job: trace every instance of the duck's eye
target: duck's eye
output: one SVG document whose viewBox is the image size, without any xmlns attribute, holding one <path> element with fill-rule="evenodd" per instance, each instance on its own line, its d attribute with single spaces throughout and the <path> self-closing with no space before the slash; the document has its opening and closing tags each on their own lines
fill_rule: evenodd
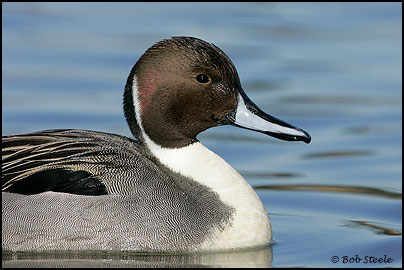
<svg viewBox="0 0 404 270">
<path fill-rule="evenodd" d="M 196 80 L 200 83 L 208 83 L 210 80 L 208 76 L 204 74 L 200 74 L 196 76 Z"/>
</svg>

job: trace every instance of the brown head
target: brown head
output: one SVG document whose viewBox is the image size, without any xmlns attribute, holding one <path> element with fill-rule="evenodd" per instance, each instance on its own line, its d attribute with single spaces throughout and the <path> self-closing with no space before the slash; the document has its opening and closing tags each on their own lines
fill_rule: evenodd
<svg viewBox="0 0 404 270">
<path fill-rule="evenodd" d="M 309 135 L 303 131 L 295 128 L 284 122 L 266 114 L 250 101 L 242 89 L 237 71 L 231 61 L 224 52 L 214 45 L 199 39 L 190 37 L 175 37 L 168 39 L 162 40 L 151 47 L 143 54 L 131 71 L 125 88 L 124 101 L 125 116 L 133 134 L 143 142 L 143 131 L 153 141 L 160 146 L 169 148 L 182 147 L 197 141 L 196 136 L 208 128 L 225 124 L 230 124 L 262 132 L 283 139 L 309 141 Z M 282 126 L 280 130 L 269 130 L 264 124 L 268 121 L 272 121 L 271 125 Z M 254 128 L 255 118 L 259 119 L 258 129 Z M 292 135 L 288 134 L 289 129 L 294 131 Z M 252 115 L 246 117 L 246 113 Z M 240 106 L 244 104 L 244 109 Z"/>
</svg>

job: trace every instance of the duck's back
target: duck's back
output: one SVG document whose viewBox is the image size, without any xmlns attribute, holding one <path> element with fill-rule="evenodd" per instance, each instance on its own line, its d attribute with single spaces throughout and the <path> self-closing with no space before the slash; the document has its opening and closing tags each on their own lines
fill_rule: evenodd
<svg viewBox="0 0 404 270">
<path fill-rule="evenodd" d="M 163 166 L 150 155 L 135 141 L 122 136 L 98 132 L 79 130 L 53 130 L 15 136 L 2 137 L 2 179 L 3 183 L 2 214 L 3 250 L 122 250 L 145 251 L 181 251 L 196 250 L 201 243 L 208 240 L 212 232 L 231 223 L 232 217 L 232 209 L 220 201 L 216 193 L 190 179 L 173 172 Z"/>
<path fill-rule="evenodd" d="M 128 191 L 125 184 L 122 188 L 116 187 L 116 180 L 121 180 L 124 184 L 128 178 L 123 176 L 123 171 L 130 171 L 134 174 L 132 178 L 137 178 L 138 171 L 145 167 L 150 166 L 151 162 L 143 155 L 137 142 L 122 136 L 106 133 L 83 130 L 47 130 L 28 134 L 14 135 L 2 137 L 2 190 L 29 195 L 47 191 L 63 192 L 81 195 L 103 195 L 113 193 L 124 193 Z"/>
</svg>

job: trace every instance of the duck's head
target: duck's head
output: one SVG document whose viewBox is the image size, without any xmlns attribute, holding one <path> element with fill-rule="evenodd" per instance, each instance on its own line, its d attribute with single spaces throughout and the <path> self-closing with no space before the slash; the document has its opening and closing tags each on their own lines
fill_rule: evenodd
<svg viewBox="0 0 404 270">
<path fill-rule="evenodd" d="M 151 47 L 142 55 L 131 71 L 126 84 L 124 98 L 124 108 L 125 116 L 132 132 L 142 143 L 145 139 L 145 135 L 155 143 L 166 148 L 174 148 L 183 147 L 197 141 L 196 136 L 201 132 L 211 127 L 228 124 L 260 132 L 284 140 L 310 142 L 311 138 L 309 134 L 303 130 L 295 127 L 264 112 L 249 99 L 242 88 L 237 71 L 231 61 L 224 52 L 214 45 L 199 39 L 190 37 L 175 37 L 168 39 L 162 40 Z"/>
</svg>

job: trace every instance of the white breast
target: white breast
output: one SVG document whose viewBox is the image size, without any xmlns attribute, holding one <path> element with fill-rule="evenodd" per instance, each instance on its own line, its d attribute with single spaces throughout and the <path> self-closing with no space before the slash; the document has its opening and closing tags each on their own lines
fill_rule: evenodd
<svg viewBox="0 0 404 270">
<path fill-rule="evenodd" d="M 164 148 L 154 143 L 144 132 L 140 119 L 140 106 L 138 98 L 136 76 L 134 76 L 133 83 L 133 99 L 136 112 L 137 121 L 141 129 L 145 140 L 152 153 L 158 158 L 161 163 L 175 172 L 191 178 L 195 181 L 208 187 L 218 194 L 221 201 L 230 206 L 235 210 L 234 219 L 230 226 L 221 231 L 219 228 L 201 245 L 200 250 L 211 250 L 241 248 L 265 245 L 271 242 L 271 227 L 267 213 L 260 199 L 256 193 L 243 177 L 224 160 L 213 152 L 198 142 L 181 148 L 172 149 L 168 148 Z"/>
<path fill-rule="evenodd" d="M 265 245 L 269 243 L 271 239 L 271 228 L 267 213 L 260 199 L 254 190 L 236 170 L 220 157 L 198 142 L 182 148 L 176 149 L 169 149 L 160 147 L 148 138 L 145 138 L 152 152 L 160 161 L 163 164 L 172 170 L 190 178 L 210 188 L 219 195 L 221 201 L 235 209 L 235 213 L 233 221 L 231 225 L 222 231 L 218 229 L 201 247 L 202 250 L 211 250 L 235 248 L 241 248 Z"/>
</svg>

